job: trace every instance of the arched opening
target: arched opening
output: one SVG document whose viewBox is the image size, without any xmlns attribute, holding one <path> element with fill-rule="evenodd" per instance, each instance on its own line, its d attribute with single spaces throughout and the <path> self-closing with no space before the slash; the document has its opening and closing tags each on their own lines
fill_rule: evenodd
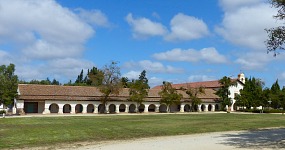
<svg viewBox="0 0 285 150">
<path fill-rule="evenodd" d="M 150 104 L 152 105 L 149 105 L 148 110 L 148 112 L 155 112 L 155 110 L 156 106 L 154 104 Z"/>
<path fill-rule="evenodd" d="M 203 103 L 201 106 L 201 111 L 205 111 L 205 105 Z"/>
<path fill-rule="evenodd" d="M 87 113 L 94 113 L 94 105 L 92 104 L 88 104 L 87 107 Z"/>
<path fill-rule="evenodd" d="M 114 104 L 110 104 L 109 107 L 109 113 L 116 113 L 116 106 Z"/>
<path fill-rule="evenodd" d="M 190 112 L 191 110 L 191 106 L 188 104 L 187 103 L 184 107 L 184 112 Z"/>
<path fill-rule="evenodd" d="M 119 112 L 125 112 L 126 110 L 126 105 L 125 104 L 121 104 L 119 107 Z"/>
<path fill-rule="evenodd" d="M 159 106 L 159 112 L 166 113 L 167 111 L 167 106 L 164 104 L 163 104 Z"/>
<path fill-rule="evenodd" d="M 146 105 L 141 104 L 138 108 L 138 109 L 140 113 L 144 112 L 145 106 Z"/>
<path fill-rule="evenodd" d="M 193 109 L 195 113 L 196 112 L 198 111 L 198 105 L 194 105 Z"/>
<path fill-rule="evenodd" d="M 134 104 L 131 104 L 129 107 L 129 112 L 131 113 L 135 113 L 136 107 Z"/>
<path fill-rule="evenodd" d="M 58 113 L 59 111 L 59 106 L 57 104 L 53 103 L 49 106 L 50 113 Z"/>
<path fill-rule="evenodd" d="M 63 113 L 70 113 L 71 111 L 71 105 L 69 104 L 65 104 L 63 107 Z"/>
<path fill-rule="evenodd" d="M 98 109 L 98 113 L 104 113 L 105 111 L 105 106 L 103 104 L 99 104 Z"/>
<path fill-rule="evenodd" d="M 82 113 L 83 109 L 83 106 L 81 104 L 77 104 L 75 107 L 75 113 Z"/>
<path fill-rule="evenodd" d="M 209 104 L 208 107 L 208 111 L 212 111 L 212 107 L 213 108 L 211 104 Z"/>
<path fill-rule="evenodd" d="M 237 106 L 235 102 L 233 106 L 234 111 L 238 110 L 237 109 Z"/>
<path fill-rule="evenodd" d="M 220 109 L 218 104 L 216 104 L 215 107 L 215 111 L 219 111 L 219 109 Z"/>
</svg>

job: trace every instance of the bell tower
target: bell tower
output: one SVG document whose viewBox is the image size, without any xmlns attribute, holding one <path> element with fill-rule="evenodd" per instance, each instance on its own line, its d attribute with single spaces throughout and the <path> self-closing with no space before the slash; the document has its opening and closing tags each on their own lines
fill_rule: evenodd
<svg viewBox="0 0 285 150">
<path fill-rule="evenodd" d="M 240 73 L 239 75 L 238 73 L 238 80 L 242 82 L 244 85 L 245 83 L 245 77 L 244 73 Z"/>
</svg>

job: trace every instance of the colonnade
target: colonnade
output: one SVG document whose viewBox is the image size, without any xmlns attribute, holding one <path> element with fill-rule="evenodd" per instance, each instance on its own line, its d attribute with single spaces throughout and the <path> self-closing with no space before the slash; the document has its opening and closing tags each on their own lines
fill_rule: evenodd
<svg viewBox="0 0 285 150">
<path fill-rule="evenodd" d="M 89 113 L 105 113 L 103 112 L 112 113 L 133 113 L 138 111 L 139 112 L 143 113 L 154 112 L 158 113 L 159 112 L 167 112 L 167 107 L 165 104 L 161 104 L 158 102 L 143 102 L 141 105 L 137 106 L 137 104 L 132 102 L 124 102 L 110 101 L 106 106 L 106 107 L 98 101 L 99 102 L 89 101 L 45 101 L 44 108 L 42 113 L 45 114 L 56 113 L 61 114 L 68 113 L 73 114 L 80 113 L 84 114 Z M 220 107 L 218 103 L 203 103 L 199 105 L 193 106 L 189 103 L 182 103 L 179 105 L 171 105 L 170 107 L 170 111 L 173 112 L 189 112 L 196 111 L 201 112 L 214 111 L 218 111 Z"/>
</svg>

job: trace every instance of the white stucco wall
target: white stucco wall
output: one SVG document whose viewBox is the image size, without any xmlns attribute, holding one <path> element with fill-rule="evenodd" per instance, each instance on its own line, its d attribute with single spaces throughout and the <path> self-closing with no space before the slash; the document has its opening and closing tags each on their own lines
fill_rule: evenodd
<svg viewBox="0 0 285 150">
<path fill-rule="evenodd" d="M 231 108 L 231 111 L 235 110 L 234 109 L 234 105 L 236 101 L 235 98 L 235 94 L 240 94 L 240 90 L 243 89 L 243 84 L 242 84 L 239 82 L 238 81 L 236 86 L 230 86 L 229 89 L 230 93 L 229 97 L 231 98 L 232 104 L 230 108 Z"/>
</svg>

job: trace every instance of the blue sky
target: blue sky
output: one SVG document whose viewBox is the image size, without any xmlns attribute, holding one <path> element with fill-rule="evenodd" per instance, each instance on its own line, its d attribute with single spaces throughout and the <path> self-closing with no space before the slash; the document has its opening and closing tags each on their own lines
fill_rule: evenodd
<svg viewBox="0 0 285 150">
<path fill-rule="evenodd" d="M 283 67 L 285 60 L 284 52 L 276 57 L 267 53 L 264 42 L 267 37 L 265 30 L 282 24 L 271 17 L 278 12 L 265 0 L 186 0 L 182 1 L 172 0 L 158 0 L 154 1 L 146 0 L 122 0 L 118 1 L 112 0 L 29 0 L 0 0 L 0 64 L 14 63 L 16 67 L 16 73 L 21 80 L 25 80 L 54 78 L 65 84 L 70 80 L 74 81 L 82 69 L 86 70 L 94 66 L 101 68 L 112 61 L 118 61 L 122 75 L 130 79 L 137 78 L 142 70 L 146 70 L 151 87 L 160 84 L 164 81 L 169 81 L 174 83 L 215 80 L 227 76 L 235 77 L 241 72 L 245 73 L 246 77 L 257 77 L 264 81 L 269 87 L 277 78 L 281 86 L 285 85 L 285 67 Z"/>
</svg>

